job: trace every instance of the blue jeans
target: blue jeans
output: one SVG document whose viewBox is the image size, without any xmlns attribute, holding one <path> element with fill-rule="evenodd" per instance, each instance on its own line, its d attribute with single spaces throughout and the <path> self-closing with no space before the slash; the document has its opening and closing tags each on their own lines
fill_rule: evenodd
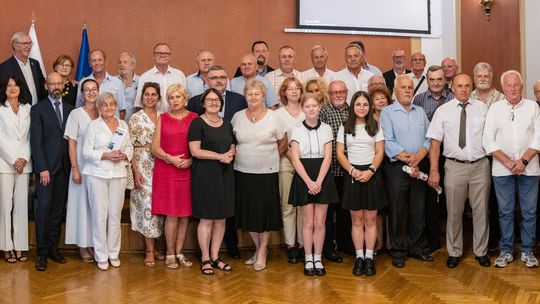
<svg viewBox="0 0 540 304">
<path fill-rule="evenodd" d="M 533 251 L 533 240 L 535 236 L 536 224 L 536 216 L 539 176 L 512 175 L 510 176 L 495 176 L 493 177 L 499 209 L 499 220 L 501 231 L 501 241 L 500 248 L 501 252 L 512 253 L 514 240 L 514 217 L 516 184 L 517 182 L 517 188 L 521 210 L 522 221 L 521 230 L 521 252 Z"/>
</svg>

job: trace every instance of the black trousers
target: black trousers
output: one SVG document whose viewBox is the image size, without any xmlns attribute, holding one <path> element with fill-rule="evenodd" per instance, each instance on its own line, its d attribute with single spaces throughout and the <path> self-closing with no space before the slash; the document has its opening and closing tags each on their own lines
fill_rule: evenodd
<svg viewBox="0 0 540 304">
<path fill-rule="evenodd" d="M 343 176 L 334 176 L 335 183 L 337 190 L 340 203 L 336 204 L 329 204 L 328 206 L 325 225 L 326 229 L 323 252 L 329 252 L 336 249 L 335 246 L 341 251 L 354 248 L 352 241 L 351 232 L 352 222 L 349 210 L 343 209 L 342 210 L 341 203 L 343 196 Z M 335 216 L 335 223 L 334 220 L 334 214 Z"/>
<path fill-rule="evenodd" d="M 237 229 L 235 221 L 235 216 L 226 218 L 226 225 L 225 229 L 224 240 L 226 247 L 228 250 L 233 249 L 238 247 L 238 240 Z"/>
<path fill-rule="evenodd" d="M 439 223 L 446 210 L 446 200 L 444 192 L 440 195 L 437 195 L 437 192 L 426 184 L 425 213 L 425 233 L 429 245 L 440 246 L 441 229 Z M 444 189 L 444 163 L 446 158 L 440 154 L 439 161 L 439 170 L 440 180 L 439 184 Z M 421 164 L 424 165 L 419 169 L 428 175 L 430 167 L 427 160 Z"/>
<path fill-rule="evenodd" d="M 60 239 L 62 220 L 64 208 L 67 198 L 68 176 L 62 167 L 56 173 L 50 176 L 50 182 L 47 186 L 43 186 L 40 182 L 39 172 L 35 174 L 35 183 L 37 202 L 34 207 L 35 217 L 35 222 L 37 249 L 38 256 L 47 256 L 49 252 L 58 250 L 58 244 Z"/>
<path fill-rule="evenodd" d="M 408 254 L 420 254 L 422 251 L 422 239 L 425 220 L 425 205 L 426 183 L 415 178 L 411 178 L 408 174 L 402 171 L 404 163 L 400 161 L 390 162 L 384 169 L 385 179 L 385 183 L 389 197 L 390 202 L 389 213 L 389 223 L 392 259 L 397 260 L 403 260 Z"/>
</svg>

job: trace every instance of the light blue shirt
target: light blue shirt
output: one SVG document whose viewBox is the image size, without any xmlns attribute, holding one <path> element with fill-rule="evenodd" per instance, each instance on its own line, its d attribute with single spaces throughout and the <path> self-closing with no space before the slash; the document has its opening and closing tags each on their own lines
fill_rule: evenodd
<svg viewBox="0 0 540 304">
<path fill-rule="evenodd" d="M 264 101 L 267 108 L 268 108 L 280 103 L 278 97 L 274 91 L 273 87 L 269 80 L 265 77 L 257 75 L 254 79 L 260 80 L 265 86 L 266 90 L 265 99 Z M 233 78 L 230 82 L 230 87 L 231 91 L 235 92 L 244 96 L 244 88 L 246 83 L 246 79 L 242 76 Z"/>
<path fill-rule="evenodd" d="M 124 99 L 125 105 L 124 103 L 126 113 L 124 119 L 127 123 L 128 122 L 131 116 L 135 111 L 135 109 L 134 104 L 137 93 L 139 82 L 139 80 L 140 76 L 136 75 L 134 75 L 132 81 L 133 82 L 126 87 L 124 85 Z M 123 83 L 122 79 L 118 76 L 117 76 L 122 82 Z"/>
<path fill-rule="evenodd" d="M 392 162 L 396 161 L 396 156 L 404 151 L 411 153 L 415 153 L 423 147 L 429 150 L 430 144 L 430 140 L 426 135 L 429 125 L 429 121 L 423 109 L 416 105 L 411 104 L 410 110 L 407 112 L 400 103 L 396 101 L 382 110 L 380 119 L 385 141 L 385 152 Z"/>
<path fill-rule="evenodd" d="M 56 100 L 49 95 L 48 98 L 51 103 L 52 107 L 56 114 L 56 109 L 55 104 L 57 101 L 60 102 L 59 106 L 60 114 L 63 122 L 63 104 L 61 99 L 57 100 Z"/>
<path fill-rule="evenodd" d="M 196 96 L 202 94 L 207 88 L 208 90 L 208 86 L 202 77 L 201 78 L 200 72 L 197 72 L 190 75 L 186 78 L 186 86 L 188 91 L 189 97 L 191 97 Z"/>
<path fill-rule="evenodd" d="M 112 76 L 106 72 L 105 76 L 102 82 L 99 86 L 99 93 L 101 94 L 105 92 L 109 92 L 109 93 L 113 94 L 116 99 L 117 103 L 117 109 L 116 114 L 118 115 L 120 110 L 126 110 L 125 101 L 124 90 L 124 86 L 122 82 L 119 78 Z M 79 107 L 83 105 L 83 101 L 82 96 L 80 88 L 77 92 L 76 107 Z M 95 79 L 93 73 L 88 76 L 82 79 L 78 82 L 81 84 L 87 79 Z"/>
<path fill-rule="evenodd" d="M 382 71 L 377 67 L 368 63 L 366 66 L 361 68 L 369 71 L 376 75 L 381 76 L 383 75 Z"/>
</svg>

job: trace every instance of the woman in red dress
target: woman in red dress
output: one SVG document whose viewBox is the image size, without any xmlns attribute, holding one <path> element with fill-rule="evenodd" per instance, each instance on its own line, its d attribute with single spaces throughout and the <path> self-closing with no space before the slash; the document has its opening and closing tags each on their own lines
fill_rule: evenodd
<svg viewBox="0 0 540 304">
<path fill-rule="evenodd" d="M 192 120 L 198 115 L 188 111 L 185 106 L 188 102 L 186 89 L 177 83 L 167 88 L 167 98 L 169 106 L 169 112 L 160 115 L 157 124 L 152 144 L 152 152 L 156 157 L 153 176 L 152 203 L 152 214 L 166 215 L 165 222 L 165 236 L 167 249 L 165 263 L 168 268 L 176 269 L 181 265 L 187 267 L 192 266 L 192 261 L 185 257 L 182 252 L 187 230 L 189 218 L 192 214 L 191 201 L 191 168 L 192 161 L 188 143 L 188 129 Z"/>
</svg>

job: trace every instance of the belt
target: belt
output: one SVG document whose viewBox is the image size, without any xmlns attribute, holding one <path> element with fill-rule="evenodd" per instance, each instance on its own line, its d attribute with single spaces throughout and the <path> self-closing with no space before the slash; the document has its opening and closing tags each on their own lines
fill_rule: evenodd
<svg viewBox="0 0 540 304">
<path fill-rule="evenodd" d="M 466 164 L 472 164 L 477 162 L 485 158 L 486 157 L 482 157 L 478 159 L 471 161 L 465 160 L 467 161 L 461 160 L 460 160 L 453 158 L 446 157 L 447 160 L 451 160 L 455 162 Z"/>
</svg>

